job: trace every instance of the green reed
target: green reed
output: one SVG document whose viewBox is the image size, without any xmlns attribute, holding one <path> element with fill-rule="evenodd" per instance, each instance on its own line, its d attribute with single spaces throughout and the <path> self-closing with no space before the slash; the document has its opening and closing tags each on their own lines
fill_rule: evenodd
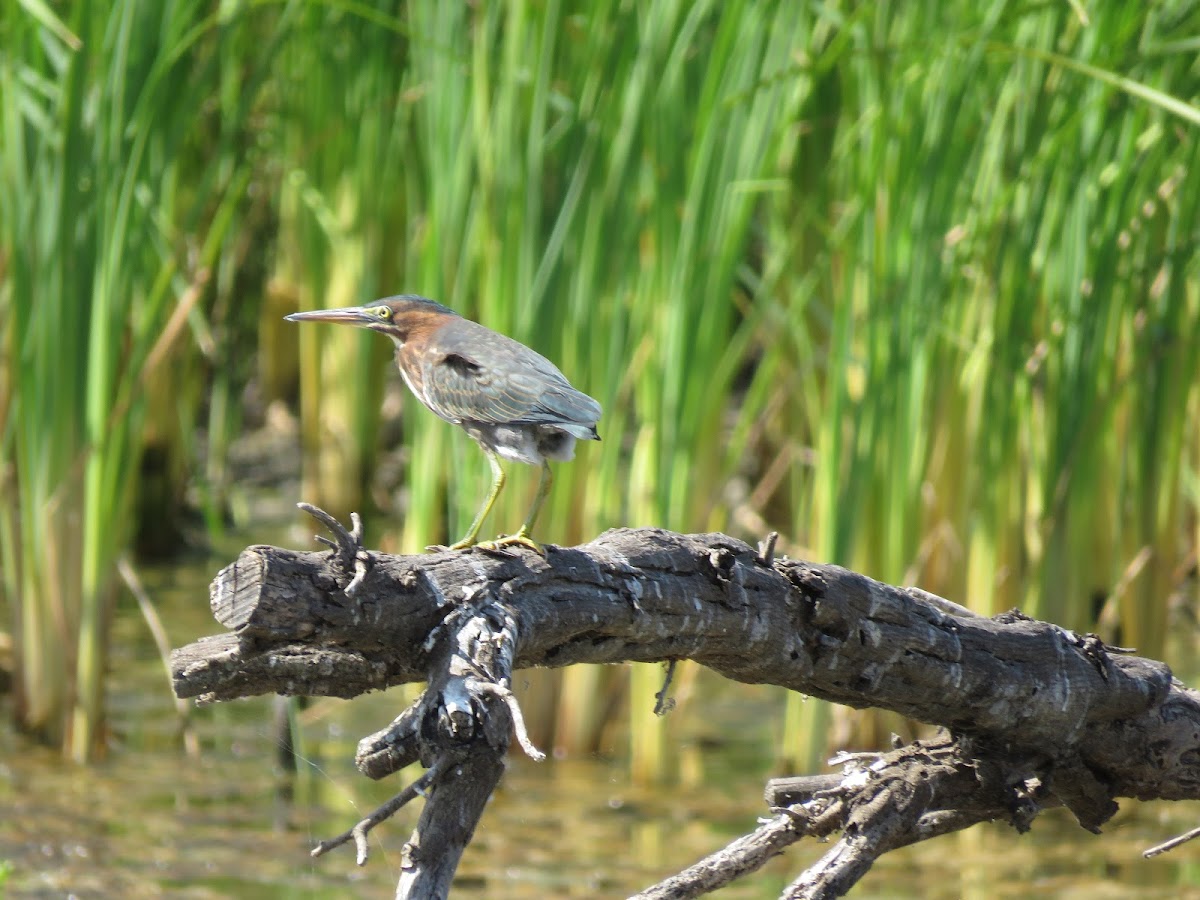
<svg viewBox="0 0 1200 900">
<path fill-rule="evenodd" d="M 306 309 L 356 305 L 399 290 L 395 252 L 401 244 L 405 212 L 403 181 L 408 107 L 398 93 L 405 52 L 401 20 L 390 14 L 346 11 L 318 3 L 299 4 L 288 43 L 274 73 L 281 115 L 278 124 L 282 175 L 275 282 L 294 287 L 298 306 Z M 266 305 L 259 329 L 274 342 L 288 338 L 300 340 L 304 494 L 340 516 L 361 508 L 377 451 L 380 404 L 388 372 L 385 365 L 390 346 L 375 336 L 342 329 L 302 328 L 280 323 L 277 305 Z"/>
<path fill-rule="evenodd" d="M 720 497 L 695 485 L 721 485 L 732 463 L 719 449 L 727 398 L 752 326 L 733 306 L 766 161 L 781 139 L 789 91 L 785 73 L 796 45 L 795 24 L 777 7 L 764 14 L 754 4 L 653 4 L 641 11 L 613 3 L 570 14 L 559 4 L 487 4 L 474 13 L 466 7 L 413 3 L 408 6 L 409 63 L 404 90 L 415 98 L 408 165 L 407 287 L 435 296 L 544 352 L 605 406 L 602 444 L 581 446 L 579 463 L 561 467 L 540 532 L 549 541 L 577 540 L 609 526 L 638 521 L 679 528 L 691 523 L 719 524 Z M 411 435 L 413 461 L 402 545 L 412 548 L 453 536 L 468 522 L 486 487 L 487 468 L 469 441 L 409 404 L 405 424 Z M 488 526 L 499 531 L 521 520 L 534 480 L 518 471 Z M 581 674 L 582 691 L 564 698 L 581 733 L 598 732 L 580 708 L 597 708 L 605 692 Z M 648 686 L 636 690 L 635 714 L 645 719 L 653 703 Z"/>
<path fill-rule="evenodd" d="M 104 584 L 110 551 L 129 537 L 124 524 L 84 542 L 103 502 L 129 511 L 141 445 L 149 432 L 188 442 L 202 416 L 211 441 L 205 485 L 214 522 L 252 356 L 268 399 L 299 380 L 305 497 L 341 513 L 362 507 L 380 445 L 379 401 L 389 377 L 388 344 L 375 336 L 279 322 L 291 309 L 346 305 L 405 290 L 428 295 L 540 350 L 604 405 L 601 444 L 581 443 L 576 463 L 561 466 L 537 536 L 568 544 L 621 524 L 732 531 L 750 540 L 778 528 L 786 549 L 950 595 L 989 613 L 1012 607 L 1156 652 L 1166 633 L 1167 600 L 1195 547 L 1198 374 L 1197 230 L 1197 12 L 1181 0 L 1140 6 L 1059 4 L 697 2 L 320 4 L 301 0 L 272 4 L 221 3 L 209 19 L 133 2 L 77 11 L 60 27 L 23 13 L 7 28 L 3 60 L 4 293 L 13 315 L 0 319 L 0 481 L 22 500 L 0 524 L 4 595 L 43 598 L 20 615 L 26 683 L 69 671 L 43 637 L 83 606 L 81 586 Z M 469 439 L 406 398 L 403 409 L 404 489 L 385 510 L 403 551 L 458 538 L 487 489 L 488 467 Z M 563 729 L 532 723 L 557 744 L 599 741 L 619 678 L 610 670 L 537 680 L 529 705 L 557 711 Z M 670 741 L 650 714 L 661 671 L 634 667 L 630 736 L 645 777 L 665 772 Z M 819 762 L 828 735 L 829 708 L 791 701 L 786 753 Z M 510 532 L 524 517 L 537 474 L 518 465 L 486 528 Z M 148 379 L 144 370 L 175 309 L 197 293 L 172 372 Z"/>
<path fill-rule="evenodd" d="M 42 4 L 8 3 L 0 65 L 0 90 L 3 197 L 0 242 L 6 277 L 0 300 L 5 316 L 4 422 L 0 434 L 0 471 L 9 497 L 0 527 L 4 598 L 16 622 L 17 712 L 22 727 L 61 744 L 76 759 L 88 758 L 104 741 L 104 687 L 109 668 L 107 636 L 115 595 L 115 563 L 133 536 L 139 496 L 139 470 L 147 430 L 173 431 L 195 406 L 195 390 L 176 379 L 168 362 L 193 317 L 230 220 L 222 192 L 237 180 L 217 168 L 197 172 L 194 135 L 221 56 L 193 54 L 199 38 L 219 25 L 191 6 L 122 2 L 74 5 L 63 21 Z M 147 395 L 176 386 L 163 420 L 146 423 Z"/>
<path fill-rule="evenodd" d="M 788 493 L 798 538 L 820 555 L 892 582 L 917 583 L 992 613 L 1014 606 L 1073 628 L 1093 628 L 1106 601 L 1120 607 L 1106 635 L 1152 654 L 1161 651 L 1168 598 L 1190 549 L 1195 506 L 1181 495 L 1185 448 L 1196 445 L 1184 411 L 1196 403 L 1198 311 L 1194 166 L 1199 80 L 1188 47 L 1167 41 L 1200 21 L 1184 4 L 1156 4 L 1152 11 L 1102 6 L 1083 23 L 1069 5 L 861 5 L 840 18 L 827 8 L 811 33 L 825 37 L 811 53 L 811 99 L 793 164 L 795 188 L 773 212 L 767 274 L 801 334 L 765 344 L 759 377 L 779 386 L 781 418 L 770 434 L 771 447 L 813 440 L 814 469 L 793 471 Z M 809 764 L 820 758 L 827 712 L 792 701 L 793 741 Z M 1148 547 L 1154 559 L 1134 576 L 1129 569 Z M 814 329 L 823 363 L 809 363 Z"/>
</svg>

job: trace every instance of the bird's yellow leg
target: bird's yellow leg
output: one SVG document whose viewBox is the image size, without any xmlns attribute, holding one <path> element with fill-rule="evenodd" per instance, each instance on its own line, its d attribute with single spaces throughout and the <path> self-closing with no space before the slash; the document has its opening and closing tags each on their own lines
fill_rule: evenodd
<svg viewBox="0 0 1200 900">
<path fill-rule="evenodd" d="M 526 519 L 520 530 L 519 534 L 528 537 L 536 519 L 553 483 L 553 473 L 547 461 L 543 460 L 537 492 Z"/>
<path fill-rule="evenodd" d="M 493 473 L 493 482 L 489 493 L 478 513 L 463 538 L 450 546 L 448 550 L 460 550 L 476 545 L 478 534 L 484 521 L 490 512 L 496 500 L 506 481 L 506 475 L 500 463 L 498 455 L 488 447 L 481 447 L 487 456 Z"/>
<path fill-rule="evenodd" d="M 504 536 L 492 541 L 485 542 L 479 545 L 486 549 L 498 549 L 503 547 L 517 545 L 524 546 L 544 556 L 544 548 L 530 537 L 533 525 L 548 494 L 553 481 L 553 474 L 547 461 L 543 460 L 541 473 L 537 492 L 527 517 L 524 523 L 516 534 Z"/>
</svg>

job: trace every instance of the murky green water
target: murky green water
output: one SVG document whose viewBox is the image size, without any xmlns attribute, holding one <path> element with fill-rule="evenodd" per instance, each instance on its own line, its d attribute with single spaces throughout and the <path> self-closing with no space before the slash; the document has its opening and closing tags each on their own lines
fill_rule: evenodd
<svg viewBox="0 0 1200 900">
<path fill-rule="evenodd" d="M 271 699 L 258 699 L 190 711 L 190 723 L 202 751 L 195 760 L 184 756 L 167 678 L 136 608 L 121 611 L 116 636 L 112 749 L 108 760 L 93 768 L 77 768 L 5 731 L 0 731 L 0 859 L 13 867 L 0 897 L 363 898 L 392 897 L 403 847 L 419 810 L 407 809 L 372 833 L 371 860 L 359 869 L 348 846 L 313 861 L 307 852 L 319 840 L 339 833 L 400 788 L 399 777 L 375 784 L 357 775 L 351 762 L 357 738 L 386 724 L 406 702 L 397 694 L 374 695 L 350 701 L 319 700 L 302 713 L 305 763 L 293 780 L 277 768 Z M 649 790 L 631 784 L 620 763 L 598 758 L 553 760 L 538 765 L 517 754 L 461 865 L 454 896 L 488 898 L 621 898 L 711 852 L 751 827 L 763 810 L 760 791 L 771 770 L 771 743 L 779 712 L 776 694 L 704 674 L 679 719 L 679 749 L 690 787 Z M 1140 850 L 1196 825 L 1194 806 L 1130 803 L 1100 838 L 1085 834 L 1061 810 L 1041 817 L 1025 837 L 995 825 L 890 854 L 851 895 L 860 898 L 1200 898 L 1200 845 L 1147 862 Z M 208 615 L 207 583 L 220 561 L 144 574 L 176 647 L 219 628 Z M 724 898 L 771 898 L 827 848 L 808 842 L 772 862 L 765 870 L 717 895 Z"/>
</svg>

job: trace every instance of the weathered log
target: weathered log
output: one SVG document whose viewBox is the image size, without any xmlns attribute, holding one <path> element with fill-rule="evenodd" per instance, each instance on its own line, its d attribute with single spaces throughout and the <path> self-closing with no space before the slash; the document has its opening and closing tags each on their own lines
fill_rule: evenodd
<svg viewBox="0 0 1200 900">
<path fill-rule="evenodd" d="M 409 851 L 400 896 L 434 896 L 447 889 L 457 857 L 432 860 L 424 848 L 466 844 L 483 803 L 451 808 L 451 798 L 462 798 L 462 772 L 477 766 L 486 800 L 513 728 L 531 753 L 508 685 L 515 668 L 692 659 L 740 682 L 773 684 L 854 707 L 882 707 L 946 728 L 951 736 L 853 762 L 836 784 L 827 778 L 802 797 L 777 797 L 783 810 L 731 857 L 708 861 L 718 874 L 666 882 L 643 896 L 697 896 L 802 836 L 843 831 L 843 838 L 820 864 L 792 885 L 788 897 L 840 897 L 883 851 L 992 817 L 1023 827 L 1045 806 L 1065 805 L 1092 831 L 1113 815 L 1116 797 L 1200 799 L 1200 696 L 1173 680 L 1165 664 L 1113 651 L 1097 639 L 1012 613 L 990 620 L 918 589 L 891 587 L 838 567 L 781 559 L 722 534 L 681 535 L 656 529 L 615 529 L 580 547 L 496 553 L 479 550 L 396 557 L 362 551 L 358 526 L 351 533 L 337 527 L 333 553 L 306 553 L 254 545 L 218 574 L 210 590 L 214 616 L 233 632 L 201 640 L 174 652 L 173 667 L 177 695 L 211 701 L 268 693 L 347 696 L 412 681 L 429 681 L 425 695 L 387 728 L 361 742 L 357 760 L 363 774 L 380 778 L 418 760 L 439 773 Z M 456 837 L 428 835 L 444 822 L 460 823 Z M 365 829 L 354 836 L 365 859 Z M 451 791 L 446 772 L 460 772 Z"/>
</svg>

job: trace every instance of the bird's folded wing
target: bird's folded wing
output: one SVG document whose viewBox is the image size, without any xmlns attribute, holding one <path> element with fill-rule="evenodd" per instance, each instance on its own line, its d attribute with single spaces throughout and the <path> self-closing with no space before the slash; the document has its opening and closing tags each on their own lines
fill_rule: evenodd
<svg viewBox="0 0 1200 900">
<path fill-rule="evenodd" d="M 558 369 L 542 356 L 514 341 L 489 330 L 486 341 L 472 342 L 470 346 L 458 341 L 441 342 L 426 355 L 422 380 L 428 406 L 439 416 L 457 422 L 468 420 L 496 424 L 569 424 L 594 425 L 600 414 L 599 403 L 574 389 Z"/>
</svg>

